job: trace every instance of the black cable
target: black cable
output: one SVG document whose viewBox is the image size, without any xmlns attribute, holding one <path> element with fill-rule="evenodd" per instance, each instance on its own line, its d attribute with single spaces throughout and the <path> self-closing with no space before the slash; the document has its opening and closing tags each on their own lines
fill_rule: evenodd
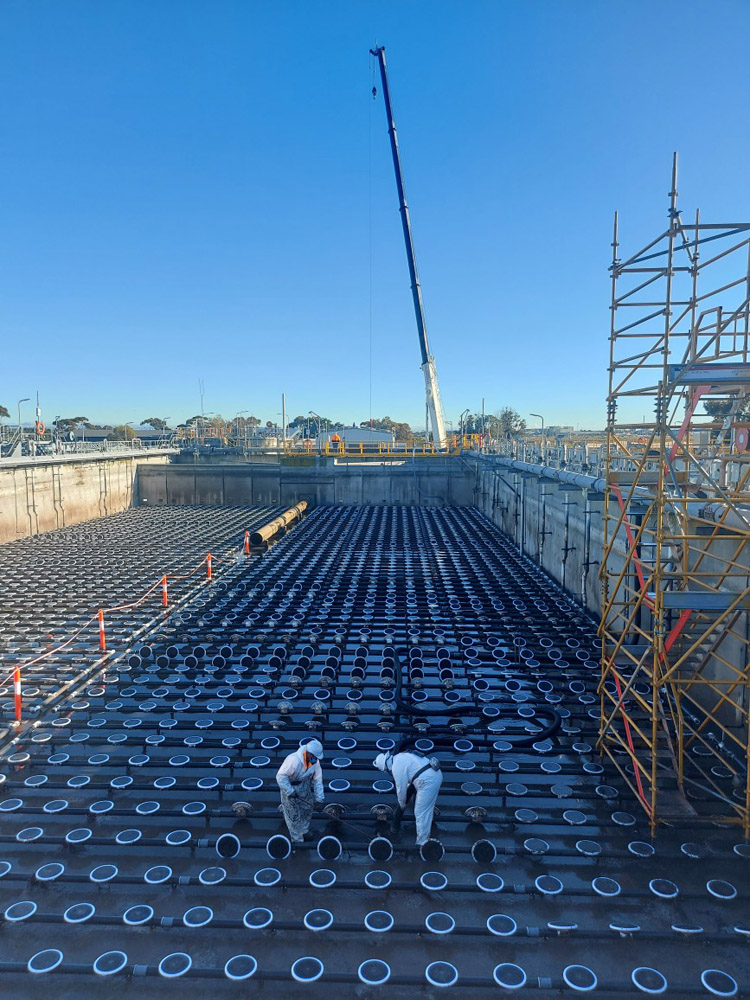
<svg viewBox="0 0 750 1000">
<path fill-rule="evenodd" d="M 558 711 L 546 706 L 528 705 L 534 710 L 534 715 L 529 717 L 528 722 L 546 718 L 549 722 L 537 733 L 522 737 L 503 734 L 502 739 L 512 744 L 512 748 L 533 748 L 534 744 L 554 737 L 562 726 L 562 717 Z M 394 702 L 403 713 L 411 718 L 416 717 L 424 719 L 439 716 L 455 716 L 461 713 L 465 706 L 427 709 L 405 702 L 401 696 L 402 678 L 402 666 L 398 652 L 394 649 L 393 656 L 396 667 L 396 685 Z M 433 741 L 436 746 L 445 746 L 439 737 Z M 476 714 L 481 715 L 481 710 L 476 709 Z M 484 725 L 489 725 L 489 719 Z"/>
</svg>

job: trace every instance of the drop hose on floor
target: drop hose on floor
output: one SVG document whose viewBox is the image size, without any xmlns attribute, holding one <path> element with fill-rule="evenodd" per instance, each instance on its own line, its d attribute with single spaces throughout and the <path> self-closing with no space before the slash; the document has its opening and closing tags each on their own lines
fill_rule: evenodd
<svg viewBox="0 0 750 1000">
<path fill-rule="evenodd" d="M 526 736 L 503 735 L 501 738 L 511 744 L 514 749 L 533 749 L 535 744 L 554 737 L 562 726 L 562 717 L 556 709 L 546 706 L 526 705 L 534 711 L 525 720 L 540 725 L 540 731 Z M 396 675 L 397 681 L 394 702 L 403 714 L 411 719 L 415 717 L 422 719 L 463 714 L 467 714 L 465 710 L 466 706 L 453 706 L 442 708 L 423 708 L 404 701 L 401 691 L 402 687 L 402 665 L 399 655 L 394 651 L 394 658 L 396 662 Z M 441 737 L 435 734 L 430 735 L 436 747 L 446 748 L 452 744 L 455 737 Z M 477 709 L 469 714 L 478 714 L 484 727 L 489 726 L 491 720 L 483 720 L 481 709 Z"/>
</svg>

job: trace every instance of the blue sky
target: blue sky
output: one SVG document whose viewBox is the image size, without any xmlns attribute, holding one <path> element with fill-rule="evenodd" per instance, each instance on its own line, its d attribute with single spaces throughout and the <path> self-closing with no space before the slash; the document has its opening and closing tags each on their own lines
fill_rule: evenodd
<svg viewBox="0 0 750 1000">
<path fill-rule="evenodd" d="M 372 101 L 371 44 L 385 44 L 431 346 L 437 361 L 446 419 L 455 423 L 464 408 L 513 406 L 526 416 L 535 409 L 549 422 L 601 427 L 604 423 L 612 212 L 620 209 L 623 247 L 635 249 L 665 227 L 671 151 L 680 150 L 680 205 L 719 222 L 750 218 L 747 43 L 750 8 L 744 0 L 609 3 L 579 0 L 340 2 L 234 0 L 45 0 L 5 0 L 0 9 L 0 229 L 0 399 L 14 414 L 16 399 L 40 392 L 44 416 L 83 414 L 96 421 L 118 422 L 158 415 L 180 420 L 199 411 L 198 380 L 205 383 L 205 409 L 231 416 L 242 409 L 276 421 L 284 390 L 290 416 L 312 410 L 347 421 L 364 420 L 371 414 L 422 423 L 424 392 L 382 100 Z"/>
</svg>

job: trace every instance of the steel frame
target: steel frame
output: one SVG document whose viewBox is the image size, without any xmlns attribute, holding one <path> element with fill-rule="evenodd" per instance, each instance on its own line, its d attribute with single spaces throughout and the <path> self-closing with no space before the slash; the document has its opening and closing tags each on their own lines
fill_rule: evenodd
<svg viewBox="0 0 750 1000">
<path fill-rule="evenodd" d="M 610 758 L 650 816 L 651 828 L 687 816 L 739 823 L 750 836 L 750 744 L 747 737 L 750 696 L 750 464 L 729 451 L 729 426 L 749 387 L 748 336 L 750 329 L 750 223 L 704 223 L 699 212 L 686 224 L 677 205 L 677 158 L 674 154 L 667 228 L 638 251 L 621 259 L 617 213 L 612 244 L 610 350 L 601 624 L 602 653 L 600 750 Z M 722 422 L 695 413 L 706 397 L 728 401 L 728 414 Z"/>
</svg>

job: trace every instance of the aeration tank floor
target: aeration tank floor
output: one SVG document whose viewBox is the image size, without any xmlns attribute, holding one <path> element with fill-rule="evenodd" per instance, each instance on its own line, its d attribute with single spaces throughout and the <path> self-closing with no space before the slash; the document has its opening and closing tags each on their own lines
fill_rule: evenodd
<svg viewBox="0 0 750 1000">
<path fill-rule="evenodd" d="M 245 533 L 275 517 L 278 507 L 143 507 L 0 546 L 0 578 L 3 587 L 0 602 L 0 679 L 5 678 L 18 663 L 38 658 L 41 653 L 66 643 L 65 649 L 51 661 L 40 661 L 23 672 L 25 714 L 38 711 L 86 669 L 92 669 L 99 660 L 97 610 L 132 605 L 105 615 L 107 648 L 111 651 L 122 650 L 139 630 L 148 626 L 161 611 L 161 576 L 168 574 L 168 598 L 171 607 L 179 603 L 206 579 L 206 568 L 200 564 L 211 551 L 216 578 L 239 557 Z M 154 583 L 157 589 L 143 603 L 133 606 Z M 13 718 L 12 706 L 0 716 L 0 726 Z M 83 627 L 84 631 L 70 643 L 70 638 Z"/>
<path fill-rule="evenodd" d="M 6 741 L 0 764 L 0 988 L 3 997 L 261 997 L 386 996 L 503 995 L 627 997 L 742 996 L 749 982 L 748 845 L 732 827 L 689 820 L 651 841 L 645 816 L 626 788 L 604 768 L 595 748 L 599 715 L 597 626 L 475 508 L 318 507 L 264 555 L 235 561 L 244 533 L 274 516 L 271 508 L 173 508 L 139 511 L 0 548 L 0 569 L 15 564 L 19 608 L 4 606 L 2 668 L 39 650 L 40 618 L 22 617 L 40 579 L 63 610 L 43 620 L 63 632 L 76 614 L 84 622 L 99 604 L 83 583 L 112 581 L 111 599 L 121 603 L 123 581 L 136 594 L 167 568 L 194 565 L 210 547 L 226 557 L 217 580 L 201 584 L 149 632 L 127 641 L 155 612 L 121 620 L 106 667 L 96 668 L 95 633 L 25 682 L 24 704 L 38 709 L 13 742 Z M 408 816 L 392 845 L 386 815 L 396 796 L 372 758 L 416 729 L 424 753 L 440 758 L 444 778 L 432 840 L 423 860 Z M 312 735 L 324 742 L 326 801 L 339 816 L 316 816 L 316 840 L 289 853 L 274 777 L 283 757 Z M 101 531 L 115 554 L 110 561 L 93 559 L 90 542 Z M 227 833 L 240 839 L 238 856 L 220 856 L 216 841 Z M 6 726 L 13 717 L 12 687 L 5 685 L 0 706 Z M 563 725 L 550 739 L 544 733 L 556 710 Z M 82 555 L 81 567 L 70 567 L 71 546 Z"/>
</svg>

